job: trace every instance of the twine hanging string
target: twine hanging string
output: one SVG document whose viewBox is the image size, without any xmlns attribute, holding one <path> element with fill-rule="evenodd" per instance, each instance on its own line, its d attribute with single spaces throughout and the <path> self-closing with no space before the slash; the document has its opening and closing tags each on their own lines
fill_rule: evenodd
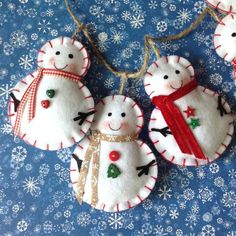
<svg viewBox="0 0 236 236">
<path fill-rule="evenodd" d="M 177 40 L 182 38 L 186 36 L 198 27 L 208 14 L 217 22 L 220 22 L 221 20 L 214 10 L 212 8 L 208 7 L 207 6 L 204 10 L 196 19 L 189 27 L 180 32 L 180 33 L 163 37 L 159 38 L 150 38 L 155 41 L 157 40 L 161 42 L 164 42 L 173 40 Z"/>
<path fill-rule="evenodd" d="M 94 53 L 101 63 L 111 72 L 116 76 L 120 78 L 121 78 L 121 82 L 120 86 L 119 93 L 121 92 L 122 93 L 126 82 L 128 78 L 131 79 L 138 79 L 142 77 L 145 73 L 147 69 L 150 53 L 150 47 L 152 48 L 154 52 L 157 57 L 160 57 L 160 52 L 152 38 L 148 35 L 145 35 L 144 40 L 144 56 L 143 63 L 139 70 L 133 72 L 117 70 L 113 65 L 111 65 L 103 55 L 96 45 L 87 28 L 75 15 L 70 6 L 68 0 L 64 0 L 67 9 L 70 15 L 76 24 L 77 28 L 73 35 L 74 38 L 79 32 L 83 32 L 84 35 L 90 44 L 92 48 Z"/>
<path fill-rule="evenodd" d="M 116 76 L 120 78 L 120 83 L 119 94 L 123 93 L 125 85 L 127 79 L 138 79 L 144 76 L 146 72 L 150 55 L 150 46 L 158 59 L 161 56 L 160 51 L 156 45 L 156 41 L 163 42 L 180 39 L 186 36 L 194 30 L 195 30 L 198 25 L 203 21 L 208 14 L 213 17 L 214 21 L 221 22 L 219 17 L 214 10 L 207 6 L 205 9 L 189 27 L 177 34 L 167 36 L 158 38 L 149 35 L 145 35 L 144 40 L 144 54 L 143 63 L 139 70 L 133 72 L 125 71 L 121 71 L 117 69 L 112 65 L 108 62 L 96 45 L 87 28 L 75 15 L 70 6 L 68 0 L 64 0 L 67 9 L 70 15 L 76 24 L 77 28 L 72 37 L 76 37 L 77 33 L 82 32 L 87 39 L 90 44 L 92 48 L 94 53 L 101 63 L 112 73 Z"/>
</svg>

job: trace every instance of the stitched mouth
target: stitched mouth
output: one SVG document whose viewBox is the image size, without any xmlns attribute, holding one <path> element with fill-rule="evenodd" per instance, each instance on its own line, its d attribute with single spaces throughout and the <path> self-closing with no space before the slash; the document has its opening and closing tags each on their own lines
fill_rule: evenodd
<svg viewBox="0 0 236 236">
<path fill-rule="evenodd" d="M 65 65 L 65 66 L 61 68 L 57 67 L 55 63 L 54 64 L 55 69 L 62 70 L 63 70 L 69 65 Z"/>
<path fill-rule="evenodd" d="M 183 85 L 183 81 L 181 79 L 181 85 L 178 87 L 172 87 L 174 86 L 170 85 L 171 88 L 176 90 L 182 87 Z"/>
<path fill-rule="evenodd" d="M 112 128 L 110 124 L 109 123 L 109 128 L 113 131 L 117 131 L 121 129 L 122 125 L 122 123 L 118 129 L 116 129 Z"/>
</svg>

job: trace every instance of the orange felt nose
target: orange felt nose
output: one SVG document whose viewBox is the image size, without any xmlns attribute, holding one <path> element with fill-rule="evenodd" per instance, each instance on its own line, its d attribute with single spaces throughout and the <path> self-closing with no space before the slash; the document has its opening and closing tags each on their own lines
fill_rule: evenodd
<svg viewBox="0 0 236 236">
<path fill-rule="evenodd" d="M 43 108 L 47 109 L 49 106 L 50 105 L 50 101 L 48 100 L 43 100 L 42 102 L 41 100 L 41 104 Z"/>
<path fill-rule="evenodd" d="M 117 161 L 120 157 L 120 153 L 117 151 L 111 151 L 109 155 L 110 160 L 113 161 Z"/>
</svg>

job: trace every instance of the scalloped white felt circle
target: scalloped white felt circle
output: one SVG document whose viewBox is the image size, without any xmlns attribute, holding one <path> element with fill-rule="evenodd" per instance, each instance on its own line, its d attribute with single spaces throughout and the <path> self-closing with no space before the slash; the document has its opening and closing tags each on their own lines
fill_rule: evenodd
<svg viewBox="0 0 236 236">
<path fill-rule="evenodd" d="M 147 94 L 152 98 L 159 95 L 167 95 L 173 92 L 178 88 L 184 85 L 188 82 L 194 78 L 194 70 L 190 62 L 184 58 L 174 55 L 162 57 L 155 61 L 148 69 L 144 78 L 144 86 Z M 184 80 L 181 79 L 183 76 Z"/>
<path fill-rule="evenodd" d="M 125 96 L 113 95 L 114 96 L 109 96 L 102 99 L 100 101 L 96 106 L 96 117 L 91 127 L 92 130 L 98 130 L 102 133 L 110 135 L 125 135 L 129 134 L 140 133 L 143 126 L 143 114 L 140 108 L 137 103 L 130 98 Z"/>
<path fill-rule="evenodd" d="M 208 159 L 206 160 L 196 158 L 192 155 L 183 154 L 180 149 L 175 139 L 172 134 L 166 134 L 156 131 L 168 127 L 165 120 L 161 112 L 158 107 L 154 109 L 151 115 L 149 126 L 150 137 L 159 153 L 166 159 L 172 163 L 184 166 L 195 166 L 207 164 L 220 156 L 229 144 L 232 138 L 234 128 L 233 125 L 233 117 L 229 114 L 221 116 L 218 107 L 218 94 L 200 86 L 197 87 L 197 88 L 174 102 L 182 114 L 187 124 L 191 127 L 191 122 L 200 122 L 197 126 L 191 129 L 199 145 Z M 194 70 L 190 62 L 183 58 L 175 56 L 170 56 L 158 59 L 155 63 L 150 66 L 144 82 L 147 93 L 148 93 L 152 99 L 155 96 L 164 95 L 166 96 L 176 91 L 194 79 Z M 222 100 L 222 105 L 227 112 L 230 113 L 230 108 L 226 101 Z M 173 118 L 175 117 L 173 113 Z"/>
<path fill-rule="evenodd" d="M 195 116 L 200 122 L 200 126 L 192 130 L 193 133 L 202 150 L 209 160 L 198 159 L 191 155 L 183 154 L 180 150 L 173 136 L 169 134 L 166 138 L 160 133 L 151 130 L 154 128 L 158 128 L 160 129 L 167 126 L 167 125 L 160 111 L 157 107 L 153 111 L 151 115 L 149 126 L 150 137 L 156 148 L 163 158 L 175 164 L 183 166 L 195 166 L 204 165 L 215 160 L 220 157 L 232 140 L 234 130 L 233 121 L 233 117 L 230 115 L 224 115 L 222 118 L 216 108 L 218 107 L 217 100 L 218 94 L 203 87 L 199 86 L 193 91 L 184 97 L 179 99 L 175 103 L 179 108 L 187 123 L 190 123 L 190 119 L 187 119 L 185 111 L 187 110 L 188 106 L 195 109 Z M 224 107 L 229 114 L 230 111 L 230 106 L 223 100 Z"/>
<path fill-rule="evenodd" d="M 75 121 L 73 119 L 78 116 L 78 112 L 89 112 L 94 110 L 94 102 L 90 92 L 81 82 L 75 82 L 64 79 L 58 78 L 55 76 L 47 75 L 45 79 L 42 80 L 38 88 L 36 103 L 35 117 L 28 123 L 28 108 L 29 104 L 28 101 L 24 109 L 19 136 L 21 138 L 28 143 L 41 149 L 48 150 L 56 150 L 74 145 L 74 144 L 82 139 L 90 127 L 93 119 L 93 115 L 89 116 L 81 126 Z M 13 90 L 15 97 L 20 100 L 28 86 L 36 76 L 37 72 L 35 72 L 31 75 L 29 75 L 21 81 L 17 83 Z M 8 111 L 11 123 L 14 126 L 16 118 L 16 114 L 14 111 L 14 103 L 12 98 L 9 103 L 9 111 Z M 49 99 L 45 91 L 53 89 L 56 92 L 53 98 Z M 41 102 L 47 100 L 51 103 L 47 109 L 43 108 Z"/>
<path fill-rule="evenodd" d="M 216 51 L 218 55 L 228 62 L 232 62 L 236 57 L 236 15 L 232 14 L 229 14 L 221 20 L 222 21 L 218 24 L 214 34 L 214 46 Z"/>
<path fill-rule="evenodd" d="M 78 121 L 73 120 L 77 117 L 79 112 L 90 113 L 94 110 L 94 102 L 91 94 L 86 86 L 79 81 L 69 80 L 66 76 L 70 74 L 62 75 L 64 71 L 71 73 L 76 76 L 75 71 L 81 75 L 86 73 L 89 60 L 86 57 L 87 53 L 82 44 L 69 38 L 61 37 L 46 43 L 40 50 L 39 55 L 44 55 L 38 57 L 45 62 L 40 62 L 42 66 L 55 70 L 54 65 L 56 60 L 57 65 L 63 62 L 67 63 L 65 69 L 56 70 L 60 75 L 50 74 L 43 74 L 38 87 L 36 95 L 35 116 L 29 123 L 28 117 L 29 105 L 29 100 L 27 100 L 22 113 L 20 128 L 18 135 L 21 139 L 34 146 L 46 150 L 56 150 L 71 146 L 82 139 L 90 127 L 93 120 L 93 113 L 86 118 L 81 126 Z M 12 91 L 16 99 L 20 101 L 28 88 L 38 75 L 38 71 L 35 71 L 16 84 Z M 16 120 L 17 112 L 15 112 L 15 105 L 12 97 L 9 102 L 8 113 L 11 123 L 14 127 Z M 72 60 L 72 64 L 77 66 L 71 66 L 68 60 Z M 73 54 L 73 58 L 69 58 L 68 54 Z M 60 54 L 56 53 L 60 50 Z"/>
<path fill-rule="evenodd" d="M 157 165 L 154 163 L 149 169 L 149 174 L 138 177 L 139 170 L 137 172 L 136 167 L 146 165 L 156 159 L 149 147 L 141 140 L 136 141 L 118 143 L 114 142 L 101 141 L 100 152 L 100 158 L 98 182 L 98 201 L 95 208 L 110 212 L 115 212 L 125 210 L 133 207 L 140 203 L 147 198 L 154 186 L 157 178 Z M 113 135 L 122 135 L 133 134 L 134 131 L 139 133 L 143 122 L 143 116 L 141 111 L 137 104 L 130 98 L 119 95 L 115 96 L 110 96 L 101 100 L 96 107 L 95 122 L 94 128 L 98 128 L 102 133 Z M 71 159 L 70 174 L 74 191 L 77 192 L 77 183 L 79 176 L 78 166 L 74 158 Z M 84 138 L 73 153 L 82 161 L 90 142 L 88 138 Z M 91 205 L 91 163 L 90 165 L 85 187 L 83 201 Z M 115 164 L 119 169 L 121 173 L 117 178 L 108 178 L 107 171 L 110 164 Z M 120 158 L 113 162 L 109 157 L 109 155 L 112 151 L 116 151 L 120 153 Z M 112 130 L 115 127 L 117 131 Z M 109 125 L 112 125 L 110 130 Z M 107 115 L 111 113 L 113 115 Z"/>
<path fill-rule="evenodd" d="M 232 13 L 236 13 L 236 4 L 235 0 L 207 0 L 205 1 L 211 5 L 211 6 L 224 12 Z"/>
<path fill-rule="evenodd" d="M 42 47 L 38 52 L 38 65 L 43 68 L 57 69 L 66 71 L 71 72 L 80 76 L 84 76 L 87 72 L 89 68 L 90 64 L 90 60 L 89 55 L 84 45 L 77 41 L 73 39 L 66 37 L 60 37 L 49 41 L 44 45 Z"/>
</svg>

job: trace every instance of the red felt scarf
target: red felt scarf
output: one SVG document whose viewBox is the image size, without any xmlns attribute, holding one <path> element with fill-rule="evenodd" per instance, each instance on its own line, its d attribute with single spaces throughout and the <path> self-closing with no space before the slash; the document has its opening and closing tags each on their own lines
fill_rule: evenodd
<svg viewBox="0 0 236 236">
<path fill-rule="evenodd" d="M 193 154 L 197 158 L 202 159 L 206 159 L 206 158 L 191 130 L 187 124 L 179 109 L 175 104 L 174 101 L 184 96 L 192 91 L 197 88 L 197 83 L 195 79 L 193 80 L 181 88 L 171 94 L 167 96 L 162 95 L 153 97 L 152 101 L 154 105 L 158 107 L 162 113 L 163 116 L 175 139 L 181 151 L 186 154 Z"/>
<path fill-rule="evenodd" d="M 38 68 L 38 72 L 37 77 L 33 79 L 33 80 L 24 93 L 17 110 L 17 114 L 15 123 L 14 128 L 14 133 L 16 136 L 19 132 L 23 113 L 26 104 L 29 99 L 29 105 L 28 116 L 30 122 L 35 116 L 36 99 L 38 87 L 44 75 L 53 75 L 59 78 L 67 79 L 73 81 L 77 81 L 81 80 L 81 77 L 75 74 L 65 71 L 54 69 L 50 69 Z"/>
</svg>

